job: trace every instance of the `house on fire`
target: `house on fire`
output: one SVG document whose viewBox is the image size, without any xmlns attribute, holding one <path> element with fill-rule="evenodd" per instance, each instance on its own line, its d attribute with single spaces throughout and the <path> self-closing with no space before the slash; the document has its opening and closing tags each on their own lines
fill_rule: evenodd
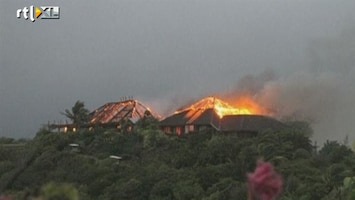
<svg viewBox="0 0 355 200">
<path fill-rule="evenodd" d="M 153 117 L 158 119 L 160 115 L 158 115 L 153 112 L 147 107 L 137 100 L 131 99 L 127 99 L 117 102 L 113 102 L 107 103 L 91 112 L 89 115 L 89 123 L 84 125 L 84 128 L 92 129 L 94 127 L 103 127 L 110 128 L 125 129 L 128 131 L 132 130 L 134 124 L 139 120 L 145 117 Z M 49 124 L 48 126 L 50 130 L 57 130 L 62 132 L 73 131 L 75 132 L 77 129 L 76 125 L 71 123 L 65 123 L 63 124 Z"/>
<path fill-rule="evenodd" d="M 280 130 L 286 128 L 286 125 L 277 120 L 267 116 L 248 114 L 238 114 L 238 110 L 225 102 L 214 97 L 207 97 L 205 98 L 185 107 L 180 109 L 170 116 L 167 117 L 160 122 L 160 126 L 162 131 L 168 134 L 186 134 L 192 132 L 201 132 L 207 130 L 224 133 L 235 133 L 244 136 L 254 136 L 259 133 L 270 129 L 273 130 Z M 229 109 L 233 112 L 223 112 Z"/>
<path fill-rule="evenodd" d="M 159 122 L 159 125 L 162 131 L 167 134 L 175 134 L 179 135 L 194 132 L 212 131 L 224 133 L 236 133 L 242 136 L 253 136 L 268 129 L 277 130 L 286 128 L 286 125 L 271 117 L 260 115 L 254 115 L 243 109 L 238 109 L 219 99 L 214 97 L 206 97 L 190 105 L 184 107 Z M 160 116 L 138 101 L 133 99 L 127 99 L 120 101 L 107 103 L 91 112 L 89 115 L 89 123 L 85 124 L 80 127 L 90 129 L 97 127 L 114 128 L 121 130 L 130 131 L 138 120 L 148 117 L 160 118 Z M 49 130 L 56 130 L 59 132 L 75 131 L 78 129 L 77 125 L 72 123 L 56 124 L 48 124 Z"/>
</svg>

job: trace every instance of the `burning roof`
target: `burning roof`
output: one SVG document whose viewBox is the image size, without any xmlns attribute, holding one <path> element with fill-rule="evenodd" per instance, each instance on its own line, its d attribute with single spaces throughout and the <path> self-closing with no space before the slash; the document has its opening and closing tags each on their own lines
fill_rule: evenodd
<svg viewBox="0 0 355 200">
<path fill-rule="evenodd" d="M 172 115 L 162 120 L 160 123 L 161 126 L 179 126 L 187 124 L 204 125 L 208 124 L 213 125 L 217 128 L 219 123 L 220 118 L 212 108 L 207 108 L 209 109 L 189 110 L 178 112 L 176 112 Z"/>
<path fill-rule="evenodd" d="M 182 132 L 188 131 L 188 126 L 194 126 L 193 130 L 197 130 L 200 126 L 210 126 L 219 131 L 227 132 L 240 131 L 260 132 L 260 131 L 268 129 L 280 129 L 285 127 L 282 123 L 270 117 L 262 115 L 265 109 L 263 109 L 250 99 L 245 98 L 236 102 L 243 102 L 241 107 L 236 107 L 216 97 L 206 97 L 192 104 L 179 109 L 172 115 L 166 118 L 160 122 L 160 125 L 163 129 L 167 127 L 176 128 Z"/>
<path fill-rule="evenodd" d="M 256 114 L 261 114 L 263 109 L 262 109 L 253 101 L 249 98 L 245 97 L 239 98 L 236 103 L 239 106 L 233 106 L 230 104 L 218 98 L 211 96 L 199 100 L 192 104 L 179 109 L 175 112 L 175 114 L 187 111 L 186 116 L 187 118 L 191 118 L 192 121 L 195 118 L 204 111 L 208 109 L 213 109 L 220 118 L 227 115 Z"/>
<path fill-rule="evenodd" d="M 160 118 L 158 117 L 160 116 L 154 113 L 147 107 L 143 105 L 143 104 L 136 100 L 130 99 L 131 100 L 126 100 L 118 102 L 113 102 L 107 103 L 99 108 L 93 111 L 90 115 L 90 123 L 94 124 L 99 123 L 101 124 L 112 123 L 120 122 L 122 120 L 129 120 L 134 123 L 138 121 L 140 119 L 147 115 L 151 115 L 156 118 Z"/>
</svg>

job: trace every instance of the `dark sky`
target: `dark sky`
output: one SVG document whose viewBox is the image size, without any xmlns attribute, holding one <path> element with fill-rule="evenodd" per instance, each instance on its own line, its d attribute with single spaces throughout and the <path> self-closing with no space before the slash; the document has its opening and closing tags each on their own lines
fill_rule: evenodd
<svg viewBox="0 0 355 200">
<path fill-rule="evenodd" d="M 236 89 L 238 80 L 248 75 L 258 74 L 270 69 L 279 77 L 277 84 L 281 83 L 299 85 L 298 79 L 306 74 L 314 73 L 304 87 L 313 86 L 313 76 L 319 77 L 322 84 L 323 77 L 342 77 L 332 75 L 337 73 L 336 65 L 344 60 L 335 55 L 338 49 L 353 50 L 354 46 L 348 45 L 344 37 L 352 40 L 354 36 L 344 36 L 347 30 L 355 26 L 355 0 L 241 0 L 237 1 L 181 0 L 128 0 L 96 1 L 90 0 L 58 1 L 0 0 L 0 136 L 21 137 L 32 137 L 41 126 L 49 120 L 66 120 L 59 112 L 70 107 L 78 100 L 84 101 L 89 109 L 93 109 L 111 101 L 116 101 L 125 96 L 133 96 L 162 114 L 179 106 L 183 102 L 213 93 Z M 60 6 L 60 20 L 39 20 L 32 22 L 16 18 L 16 10 L 31 5 L 39 6 L 46 5 Z M 352 59 L 350 54 L 344 68 L 344 74 L 353 74 L 352 66 L 348 66 Z M 351 87 L 352 81 L 339 85 L 330 78 L 330 87 Z M 334 55 L 335 61 L 328 65 L 327 55 Z M 324 51 L 329 45 L 334 51 Z M 318 57 L 326 55 L 324 59 Z"/>
</svg>

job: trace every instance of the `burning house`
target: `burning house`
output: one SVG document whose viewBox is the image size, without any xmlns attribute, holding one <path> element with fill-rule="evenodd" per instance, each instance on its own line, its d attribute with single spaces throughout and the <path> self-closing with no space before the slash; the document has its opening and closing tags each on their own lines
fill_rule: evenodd
<svg viewBox="0 0 355 200">
<path fill-rule="evenodd" d="M 240 135 L 253 136 L 260 132 L 270 129 L 277 130 L 285 128 L 285 125 L 277 120 L 262 114 L 265 114 L 264 110 L 254 103 L 246 99 L 242 99 L 242 106 L 234 106 L 215 97 L 206 97 L 190 105 L 183 107 L 164 119 L 160 121 L 159 125 L 162 131 L 168 134 L 186 134 L 192 132 L 214 131 L 224 133 L 236 133 Z M 118 102 L 113 102 L 107 103 L 91 112 L 89 115 L 89 122 L 82 125 L 80 128 L 84 128 L 91 129 L 95 127 L 116 128 L 116 129 L 130 131 L 138 120 L 148 117 L 160 118 L 160 116 L 151 111 L 149 108 L 138 101 L 133 99 L 125 99 Z M 62 124 L 48 124 L 49 130 L 56 130 L 60 132 L 77 131 L 78 125 L 71 123 L 66 123 Z"/>
<path fill-rule="evenodd" d="M 269 129 L 277 130 L 285 128 L 285 125 L 277 120 L 264 115 L 260 115 L 262 109 L 259 109 L 255 106 L 237 108 L 215 97 L 206 97 L 192 104 L 179 109 L 174 113 L 161 121 L 160 124 L 162 131 L 168 134 L 186 134 L 192 132 L 199 132 L 207 130 L 212 130 L 216 132 L 229 133 L 235 133 L 247 136 L 252 136 Z"/>
<path fill-rule="evenodd" d="M 110 128 L 125 129 L 128 131 L 132 130 L 134 124 L 139 120 L 145 117 L 150 117 L 159 118 L 159 116 L 153 112 L 147 107 L 140 102 L 136 100 L 132 99 L 127 99 L 122 101 L 117 102 L 113 102 L 107 103 L 91 112 L 89 115 L 89 123 L 85 124 L 84 127 L 90 129 L 94 127 L 105 127 Z M 56 130 L 64 132 L 71 131 L 76 131 L 77 127 L 75 124 L 69 123 L 63 124 L 53 124 L 49 125 L 49 129 L 52 130 L 58 129 Z"/>
</svg>

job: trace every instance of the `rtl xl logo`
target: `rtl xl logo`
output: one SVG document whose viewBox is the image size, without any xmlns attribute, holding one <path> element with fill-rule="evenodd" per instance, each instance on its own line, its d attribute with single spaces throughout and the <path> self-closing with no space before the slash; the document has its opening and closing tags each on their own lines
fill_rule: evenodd
<svg viewBox="0 0 355 200">
<path fill-rule="evenodd" d="M 21 18 L 21 14 L 25 20 L 29 19 L 33 22 L 37 19 L 59 19 L 60 17 L 60 10 L 58 6 L 33 6 L 33 5 L 28 8 L 29 7 L 25 7 L 22 9 L 18 9 L 16 13 L 17 18 Z"/>
</svg>

